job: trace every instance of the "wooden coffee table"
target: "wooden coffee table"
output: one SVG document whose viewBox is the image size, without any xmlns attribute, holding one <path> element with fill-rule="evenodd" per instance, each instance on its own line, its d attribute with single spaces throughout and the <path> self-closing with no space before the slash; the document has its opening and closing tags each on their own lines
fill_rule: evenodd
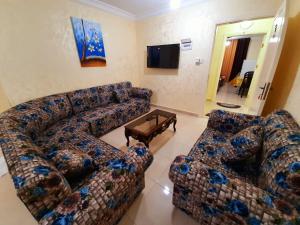
<svg viewBox="0 0 300 225">
<path fill-rule="evenodd" d="M 176 128 L 175 126 L 177 121 L 176 114 L 157 109 L 125 126 L 125 135 L 127 139 L 127 146 L 129 146 L 129 138 L 130 136 L 135 139 L 139 141 L 144 143 L 149 148 L 149 144 L 154 137 L 163 132 L 173 123 L 173 128 L 175 133 L 176 132 Z"/>
</svg>

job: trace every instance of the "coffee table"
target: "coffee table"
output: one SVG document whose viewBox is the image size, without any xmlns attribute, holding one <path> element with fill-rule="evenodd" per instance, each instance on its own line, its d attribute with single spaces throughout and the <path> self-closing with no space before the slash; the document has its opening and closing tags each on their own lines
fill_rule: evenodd
<svg viewBox="0 0 300 225">
<path fill-rule="evenodd" d="M 130 136 L 135 139 L 139 141 L 144 143 L 149 148 L 149 144 L 154 137 L 163 132 L 173 123 L 173 128 L 175 133 L 176 132 L 176 128 L 175 126 L 177 122 L 176 114 L 156 109 L 150 113 L 140 118 L 125 126 L 125 134 L 127 141 L 127 146 L 129 146 L 129 138 Z"/>
</svg>

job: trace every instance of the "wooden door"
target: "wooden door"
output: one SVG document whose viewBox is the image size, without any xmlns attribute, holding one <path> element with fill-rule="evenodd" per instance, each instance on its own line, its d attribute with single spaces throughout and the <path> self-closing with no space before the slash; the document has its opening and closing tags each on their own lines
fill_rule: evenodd
<svg viewBox="0 0 300 225">
<path fill-rule="evenodd" d="M 237 47 L 238 40 L 231 40 L 230 43 L 230 45 L 226 46 L 225 52 L 222 65 L 221 74 L 220 74 L 223 78 L 224 76 L 226 81 L 228 81 L 229 78 L 231 73 L 234 61 L 236 51 Z"/>
</svg>

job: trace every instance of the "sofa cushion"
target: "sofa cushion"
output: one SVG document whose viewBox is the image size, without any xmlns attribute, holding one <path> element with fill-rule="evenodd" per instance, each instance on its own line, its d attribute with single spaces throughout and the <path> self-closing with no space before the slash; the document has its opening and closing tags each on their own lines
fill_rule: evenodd
<svg viewBox="0 0 300 225">
<path fill-rule="evenodd" d="M 223 156 L 223 161 L 230 162 L 244 160 L 252 156 L 256 156 L 256 155 L 262 148 L 263 133 L 263 129 L 262 126 L 251 126 L 243 130 L 232 136 L 229 140 L 231 147 L 227 149 L 226 153 L 227 154 Z"/>
<path fill-rule="evenodd" d="M 129 99 L 129 91 L 126 89 L 116 89 L 115 91 L 114 89 L 114 94 L 116 99 L 119 103 L 123 103 L 128 101 Z"/>
<path fill-rule="evenodd" d="M 100 101 L 100 106 L 104 107 L 111 103 L 115 102 L 114 97 L 113 90 L 114 92 L 114 86 L 112 85 L 102 85 L 104 86 L 100 86 L 96 89 L 98 89 L 98 93 Z"/>
<path fill-rule="evenodd" d="M 150 100 L 150 99 L 152 95 L 152 91 L 150 89 L 144 88 L 140 88 L 134 87 L 130 89 L 130 95 L 131 97 L 142 98 Z"/>
<path fill-rule="evenodd" d="M 119 158 L 124 156 L 124 152 L 123 152 L 116 148 L 93 136 L 85 133 L 78 133 L 73 136 L 69 141 L 70 142 L 63 144 L 65 145 L 57 145 L 56 148 L 61 149 L 75 149 L 79 151 L 83 152 L 87 154 L 92 158 L 95 165 L 101 169 L 101 166 L 105 166 L 109 160 L 111 160 L 115 158 Z"/>
<path fill-rule="evenodd" d="M 144 99 L 134 98 L 130 98 L 127 102 L 121 103 L 111 103 L 105 107 L 92 110 L 81 113 L 83 120 L 89 123 L 90 131 L 93 135 L 98 136 L 102 135 L 114 128 L 124 124 L 133 119 L 149 111 L 150 109 L 150 102 Z"/>
<path fill-rule="evenodd" d="M 92 109 L 101 105 L 100 100 L 98 93 L 98 88 L 96 87 L 92 87 L 94 88 L 91 88 L 79 90 L 74 91 L 67 94 L 69 98 L 72 105 L 73 110 L 75 114 Z"/>
<path fill-rule="evenodd" d="M 42 132 L 35 142 L 35 144 L 36 144 L 41 147 L 46 148 L 54 144 L 58 144 L 58 143 L 62 144 L 67 141 L 75 134 L 73 133 L 88 132 L 89 128 L 89 123 L 83 120 L 80 115 L 84 113 L 80 113 L 80 114 L 73 116 L 74 117 L 64 119 L 59 121 L 55 124 L 44 131 Z"/>
<path fill-rule="evenodd" d="M 47 125 L 44 127 L 48 127 L 53 124 L 60 120 L 70 116 L 72 115 L 72 107 L 70 102 L 66 94 L 56 94 L 58 95 L 53 95 L 45 97 L 38 99 L 37 100 L 38 105 L 41 110 L 49 115 L 51 119 L 50 121 L 47 121 Z M 45 123 L 45 121 L 42 122 Z"/>
<path fill-rule="evenodd" d="M 69 148 L 67 149 L 58 150 L 57 148 L 51 148 L 46 154 L 47 159 L 51 160 L 55 166 L 66 178 L 70 183 L 73 183 L 81 179 L 86 175 L 94 170 L 95 168 L 93 161 L 93 159 L 87 154 L 75 148 L 74 147 L 73 149 L 71 145 L 68 145 Z"/>
<path fill-rule="evenodd" d="M 120 83 L 112 84 L 100 86 L 98 88 L 97 87 L 100 100 L 100 105 L 102 106 L 106 106 L 109 104 L 116 102 L 115 96 L 114 94 L 114 90 L 123 89 L 130 89 L 132 86 L 130 82 L 122 82 Z"/>
</svg>

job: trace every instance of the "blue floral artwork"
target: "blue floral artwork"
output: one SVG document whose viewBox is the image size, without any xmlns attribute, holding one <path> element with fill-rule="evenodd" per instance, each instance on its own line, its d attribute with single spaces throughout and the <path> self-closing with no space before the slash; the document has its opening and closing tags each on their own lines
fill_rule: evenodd
<svg viewBox="0 0 300 225">
<path fill-rule="evenodd" d="M 106 58 L 103 39 L 101 28 L 99 24 L 94 22 L 84 20 L 79 18 L 71 17 L 71 20 L 73 28 L 74 35 L 77 47 L 79 57 L 82 67 L 101 67 L 106 66 Z"/>
</svg>

